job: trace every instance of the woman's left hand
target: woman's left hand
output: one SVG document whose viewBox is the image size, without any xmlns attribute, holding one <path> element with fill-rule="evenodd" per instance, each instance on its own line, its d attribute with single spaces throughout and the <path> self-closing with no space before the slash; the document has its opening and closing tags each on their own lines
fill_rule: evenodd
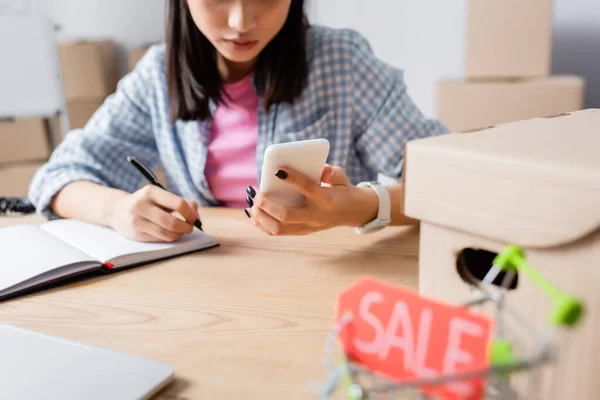
<svg viewBox="0 0 600 400">
<path fill-rule="evenodd" d="M 377 213 L 378 201 L 375 193 L 370 189 L 360 189 L 352 184 L 342 168 L 326 165 L 323 172 L 320 185 L 314 183 L 298 172 L 283 168 L 275 175 L 293 187 L 307 198 L 304 205 L 299 207 L 288 207 L 280 204 L 252 188 L 248 187 L 248 196 L 247 201 L 250 208 L 248 214 L 254 225 L 270 235 L 303 235 L 331 228 L 337 226 L 359 226 L 375 218 Z"/>
</svg>

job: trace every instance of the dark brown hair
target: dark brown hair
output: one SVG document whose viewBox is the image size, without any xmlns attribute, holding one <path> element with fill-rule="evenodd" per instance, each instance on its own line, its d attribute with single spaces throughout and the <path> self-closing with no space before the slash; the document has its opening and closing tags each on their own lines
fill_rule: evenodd
<svg viewBox="0 0 600 400">
<path fill-rule="evenodd" d="M 167 65 L 166 73 L 168 85 L 170 117 L 172 122 L 178 120 L 205 120 L 211 118 L 209 106 L 211 100 L 217 103 L 223 103 L 221 90 L 222 80 L 218 71 L 216 49 L 195 25 L 187 4 L 187 0 L 168 0 L 167 5 L 167 26 L 166 31 Z M 306 34 L 308 23 L 304 8 L 304 0 L 292 0 L 288 16 L 283 27 L 267 46 L 262 51 L 258 57 L 255 69 L 255 77 L 257 90 L 264 99 L 264 106 L 267 111 L 271 105 L 283 102 L 292 103 L 300 96 L 305 86 L 308 74 L 308 64 L 306 54 Z"/>
</svg>

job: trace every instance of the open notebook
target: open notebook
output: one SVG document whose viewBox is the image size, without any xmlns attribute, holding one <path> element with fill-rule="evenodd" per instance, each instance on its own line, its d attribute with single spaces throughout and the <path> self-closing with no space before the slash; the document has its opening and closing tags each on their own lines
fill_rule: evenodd
<svg viewBox="0 0 600 400">
<path fill-rule="evenodd" d="M 41 225 L 19 225 L 0 229 L 0 251 L 2 258 L 0 269 L 0 301 L 24 291 L 55 283 L 82 274 L 122 269 L 156 261 L 182 254 L 214 247 L 219 245 L 213 237 L 196 229 L 191 233 L 183 236 L 175 243 L 146 243 L 130 240 L 111 229 L 71 219 L 52 220 Z"/>
</svg>

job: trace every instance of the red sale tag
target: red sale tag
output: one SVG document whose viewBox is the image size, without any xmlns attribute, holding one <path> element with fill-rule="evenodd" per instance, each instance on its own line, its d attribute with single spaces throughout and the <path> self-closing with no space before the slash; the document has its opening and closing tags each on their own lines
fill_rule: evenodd
<svg viewBox="0 0 600 400">
<path fill-rule="evenodd" d="M 398 382 L 406 382 L 421 378 L 431 378 L 481 370 L 488 367 L 487 352 L 492 323 L 489 318 L 477 315 L 463 307 L 454 306 L 420 296 L 416 293 L 405 288 L 388 284 L 366 276 L 340 294 L 336 312 L 336 321 L 348 313 L 352 316 L 351 322 L 343 327 L 340 333 L 340 340 L 349 359 L 366 367 L 372 371 L 381 373 Z M 454 381 L 442 385 L 423 387 L 422 391 L 431 396 L 437 395 L 447 399 L 481 399 L 484 380 L 480 376 L 466 380 Z"/>
</svg>

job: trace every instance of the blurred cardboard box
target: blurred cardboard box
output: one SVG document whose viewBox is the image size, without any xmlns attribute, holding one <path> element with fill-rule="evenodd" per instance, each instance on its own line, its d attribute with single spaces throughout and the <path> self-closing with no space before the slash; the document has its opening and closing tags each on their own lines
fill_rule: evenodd
<svg viewBox="0 0 600 400">
<path fill-rule="evenodd" d="M 445 80 L 438 82 L 436 90 L 436 117 L 453 132 L 461 132 L 516 121 L 566 112 L 581 110 L 584 105 L 585 80 L 577 76 L 554 76 L 549 78 L 507 81 L 485 81 Z"/>
<path fill-rule="evenodd" d="M 559 288 L 549 291 L 524 269 L 516 268 L 516 278 L 503 301 L 506 308 L 516 310 L 528 327 L 546 335 L 553 321 L 553 328 L 569 328 L 551 339 L 552 347 L 560 354 L 551 354 L 550 374 L 536 382 L 535 393 L 551 393 L 553 399 L 594 399 L 600 390 L 600 364 L 581 361 L 600 353 L 600 320 L 598 286 L 600 279 L 600 167 L 600 134 L 600 109 L 590 109 L 547 118 L 537 118 L 501 125 L 469 135 L 448 135 L 409 141 L 406 152 L 406 215 L 420 221 L 419 278 L 419 293 L 453 304 L 460 304 L 472 299 L 485 275 L 493 268 L 495 256 L 509 244 L 517 244 L 523 248 L 528 263 Z M 585 322 L 574 327 L 556 323 L 556 316 L 575 316 L 577 310 L 563 300 L 565 292 L 584 301 Z M 528 378 L 510 385 L 516 399 L 540 399 L 531 390 Z M 521 338 L 523 324 L 504 319 L 507 337 Z M 493 307 L 482 306 L 477 309 L 498 317 Z M 502 284 L 502 275 L 492 280 L 493 287 Z M 561 385 L 556 385 L 556 377 L 561 377 Z M 516 349 L 515 358 L 521 357 Z"/>
<path fill-rule="evenodd" d="M 30 183 L 36 172 L 43 164 L 43 162 L 30 162 L 26 163 L 20 163 L 4 165 L 0 165 L 0 196 L 15 197 L 23 197 L 27 196 Z"/>
<path fill-rule="evenodd" d="M 552 39 L 553 0 L 468 0 L 465 54 L 465 74 L 467 78 L 512 77 L 542 77 L 550 74 Z"/>
<path fill-rule="evenodd" d="M 43 119 L 18 119 L 16 120 L 4 120 L 0 121 L 0 164 L 25 161 L 38 160 L 44 160 L 48 158 L 50 154 L 46 125 Z"/>
<path fill-rule="evenodd" d="M 70 129 L 80 129 L 84 127 L 92 116 L 103 103 L 105 98 L 100 98 L 98 99 L 82 100 L 70 102 L 68 104 L 68 113 L 69 117 Z"/>
<path fill-rule="evenodd" d="M 128 57 L 129 67 L 129 71 L 133 70 L 137 64 L 146 53 L 152 44 L 148 44 L 137 48 L 135 48 L 129 51 Z"/>
<path fill-rule="evenodd" d="M 104 98 L 115 91 L 119 77 L 117 61 L 117 53 L 116 44 L 111 41 L 74 41 L 59 43 L 59 52 L 60 64 L 67 102 L 100 98 Z"/>
</svg>

